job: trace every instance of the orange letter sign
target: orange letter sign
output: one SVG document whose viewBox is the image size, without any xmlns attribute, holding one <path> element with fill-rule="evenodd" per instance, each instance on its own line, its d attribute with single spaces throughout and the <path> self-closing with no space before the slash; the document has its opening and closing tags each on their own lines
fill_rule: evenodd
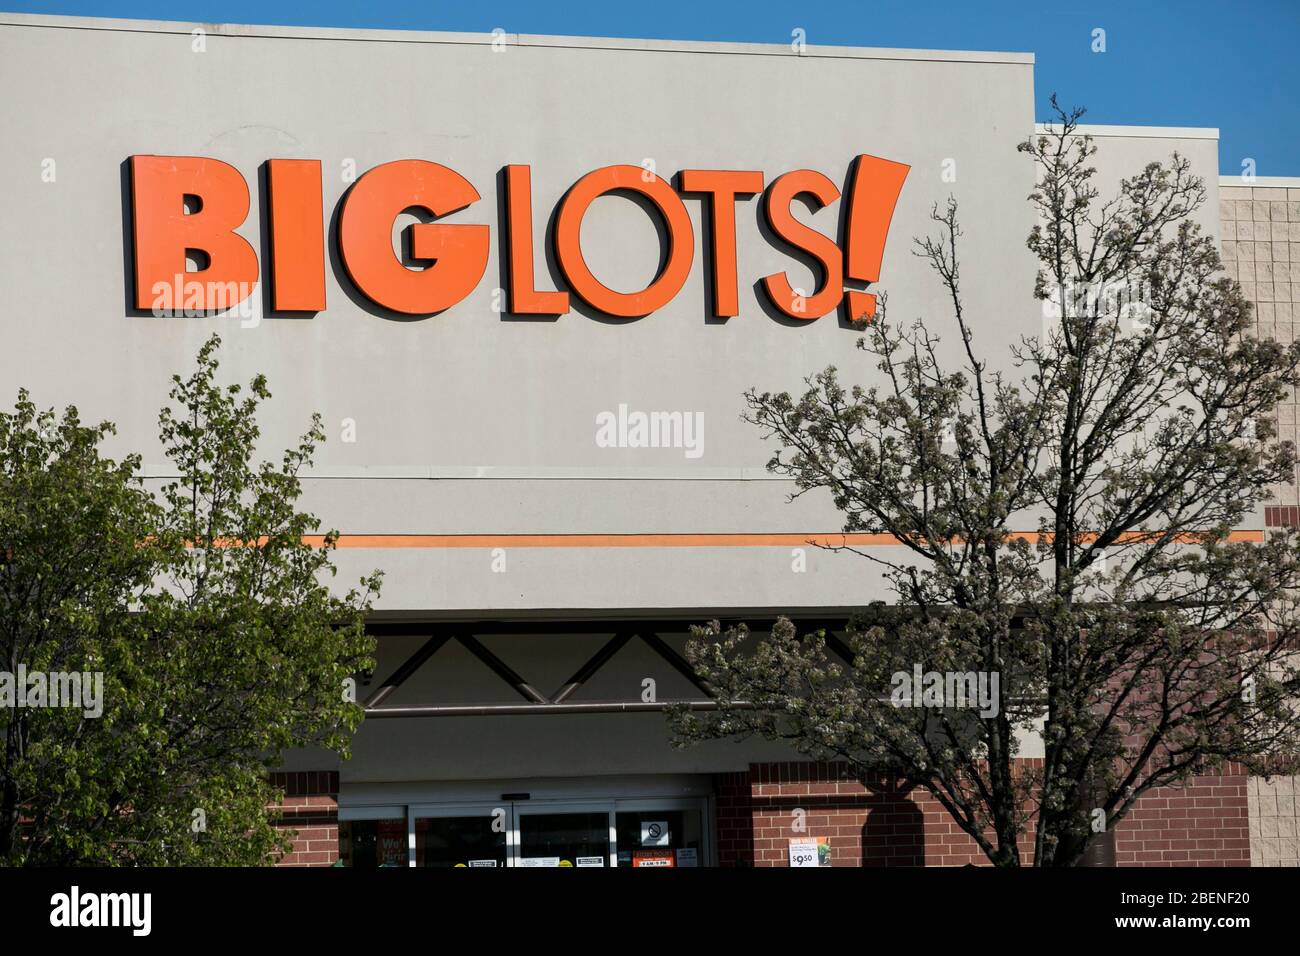
<svg viewBox="0 0 1300 956">
<path fill-rule="evenodd" d="M 843 296 L 843 276 L 842 253 L 834 241 L 796 219 L 790 210 L 791 201 L 800 194 L 811 194 L 822 208 L 839 198 L 839 190 L 825 175 L 811 170 L 796 170 L 778 177 L 769 188 L 765 197 L 764 209 L 770 228 L 783 240 L 817 260 L 823 273 L 820 289 L 815 294 L 801 295 L 793 289 L 784 273 L 775 273 L 763 278 L 764 289 L 774 306 L 789 317 L 804 320 L 813 320 L 835 309 Z"/>
<path fill-rule="evenodd" d="M 609 315 L 624 317 L 644 316 L 664 306 L 677 294 L 689 274 L 694 251 L 693 226 L 684 205 L 674 190 L 654 173 L 643 181 L 644 168 L 620 164 L 596 170 L 579 179 L 563 200 L 559 211 L 555 237 L 557 258 L 570 287 L 591 306 Z M 590 204 L 601 195 L 616 190 L 636 192 L 652 202 L 664 220 L 667 230 L 667 256 L 662 271 L 646 289 L 636 293 L 619 293 L 601 284 L 587 267 L 580 248 L 580 232 L 582 220 Z"/>
<path fill-rule="evenodd" d="M 169 311 L 183 307 L 196 313 L 227 310 L 251 296 L 258 279 L 258 260 L 250 243 L 233 231 L 245 221 L 250 205 L 248 186 L 235 167 L 209 158 L 137 155 L 130 158 L 132 197 L 136 309 L 151 310 L 162 306 Z M 206 267 L 192 274 L 186 271 L 186 250 L 204 252 L 208 261 Z M 186 197 L 196 197 L 199 208 L 186 215 Z"/>
<path fill-rule="evenodd" d="M 271 259 L 272 308 L 277 311 L 318 312 L 326 308 L 321 163 L 317 160 L 272 159 L 268 163 L 267 174 Z"/>
<path fill-rule="evenodd" d="M 846 279 L 873 282 L 878 281 L 891 219 L 905 179 L 910 169 L 908 165 L 864 154 L 857 157 L 854 163 L 846 227 L 844 266 Z M 857 320 L 874 317 L 876 309 L 875 293 L 847 290 L 848 319 Z"/>
<path fill-rule="evenodd" d="M 405 314 L 428 315 L 447 309 L 469 294 L 485 273 L 489 250 L 489 226 L 476 224 L 417 223 L 411 227 L 411 245 L 413 257 L 434 262 L 422 272 L 406 268 L 392 247 L 392 226 L 398 215 L 408 208 L 421 208 L 437 218 L 464 209 L 481 198 L 469 181 L 447 167 L 421 160 L 401 160 L 379 165 L 362 176 L 345 199 L 340 217 L 339 242 L 343 262 L 353 282 L 364 294 L 379 305 Z"/>
<path fill-rule="evenodd" d="M 735 205 L 737 196 L 762 192 L 764 184 L 762 171 L 683 170 L 680 175 L 680 187 L 683 192 L 706 193 L 710 195 L 713 302 L 713 312 L 716 317 L 731 317 L 738 315 L 737 256 Z"/>
<path fill-rule="evenodd" d="M 507 236 L 507 255 L 509 266 L 509 290 L 510 312 L 517 314 L 559 315 L 569 312 L 569 298 L 566 292 L 540 291 L 535 289 L 530 168 L 525 165 L 510 165 L 506 167 Z"/>
</svg>

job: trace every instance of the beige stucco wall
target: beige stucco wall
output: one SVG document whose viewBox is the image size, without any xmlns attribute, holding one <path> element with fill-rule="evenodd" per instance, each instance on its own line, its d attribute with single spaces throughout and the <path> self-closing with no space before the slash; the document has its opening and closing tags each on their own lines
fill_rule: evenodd
<svg viewBox="0 0 1300 956">
<path fill-rule="evenodd" d="M 1271 778 L 1251 777 L 1248 785 L 1249 825 L 1252 866 L 1300 866 L 1300 776 Z"/>
<path fill-rule="evenodd" d="M 1296 337 L 1295 323 L 1300 317 L 1300 179 L 1243 182 L 1238 176 L 1220 179 L 1220 213 L 1223 256 L 1228 274 L 1240 282 L 1246 295 L 1256 304 L 1258 334 L 1289 342 Z M 1250 779 L 1248 788 L 1251 861 L 1253 866 L 1300 866 L 1300 776 Z M 1300 442 L 1297 395 L 1293 393 L 1277 410 L 1280 439 Z M 1277 486 L 1270 504 L 1300 506 L 1300 474 L 1296 484 Z"/>
<path fill-rule="evenodd" d="M 1288 342 L 1295 337 L 1294 324 L 1300 313 L 1300 179 L 1265 185 L 1258 179 L 1248 186 L 1238 177 L 1226 177 L 1220 181 L 1220 210 L 1223 256 L 1227 273 L 1240 282 L 1246 295 L 1256 304 L 1259 334 Z M 1296 441 L 1300 436 L 1297 426 L 1297 397 L 1294 393 L 1277 411 L 1281 439 Z M 1277 487 L 1274 504 L 1300 505 L 1300 484 Z"/>
</svg>

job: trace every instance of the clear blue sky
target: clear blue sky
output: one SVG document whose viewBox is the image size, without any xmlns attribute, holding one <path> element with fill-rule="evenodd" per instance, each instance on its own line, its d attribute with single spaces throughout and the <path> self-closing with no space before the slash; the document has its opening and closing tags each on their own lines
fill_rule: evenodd
<svg viewBox="0 0 1300 956">
<path fill-rule="evenodd" d="M 201 22 L 252 23 L 488 32 L 497 27 L 512 33 L 581 35 L 789 43 L 792 30 L 802 28 L 811 44 L 1034 52 L 1039 119 L 1047 117 L 1047 97 L 1056 90 L 1064 103 L 1087 105 L 1091 123 L 1219 127 L 1221 172 L 1239 175 L 1243 158 L 1253 158 L 1259 176 L 1300 176 L 1300 111 L 1294 98 L 1300 93 L 1300 0 L 1126 0 L 1012 2 L 1008 0 L 840 0 L 836 2 L 766 2 L 762 0 L 601 0 L 565 0 L 561 2 L 476 0 L 316 0 L 0 0 L 5 11 Z M 1105 29 L 1106 52 L 1093 53 L 1093 30 Z"/>
</svg>

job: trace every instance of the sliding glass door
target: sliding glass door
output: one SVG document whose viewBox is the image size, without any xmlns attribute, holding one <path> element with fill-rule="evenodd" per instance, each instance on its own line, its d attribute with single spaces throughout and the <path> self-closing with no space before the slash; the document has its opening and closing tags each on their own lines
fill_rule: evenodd
<svg viewBox="0 0 1300 956">
<path fill-rule="evenodd" d="M 691 867 L 709 865 L 707 800 L 703 798 L 512 801 L 345 808 L 340 811 L 340 865 L 361 867 L 392 866 L 443 868 L 664 868 Z"/>
</svg>

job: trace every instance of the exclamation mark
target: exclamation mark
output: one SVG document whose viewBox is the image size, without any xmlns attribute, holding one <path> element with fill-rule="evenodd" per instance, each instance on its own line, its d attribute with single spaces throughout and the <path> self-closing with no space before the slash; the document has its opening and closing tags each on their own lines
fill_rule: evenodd
<svg viewBox="0 0 1300 956">
<path fill-rule="evenodd" d="M 846 226 L 844 261 L 844 278 L 869 283 L 878 282 L 889 227 L 895 207 L 910 166 L 868 155 L 857 157 L 851 186 L 850 205 Z M 874 318 L 876 308 L 876 296 L 871 293 L 846 289 L 847 316 L 851 321 Z"/>
</svg>

